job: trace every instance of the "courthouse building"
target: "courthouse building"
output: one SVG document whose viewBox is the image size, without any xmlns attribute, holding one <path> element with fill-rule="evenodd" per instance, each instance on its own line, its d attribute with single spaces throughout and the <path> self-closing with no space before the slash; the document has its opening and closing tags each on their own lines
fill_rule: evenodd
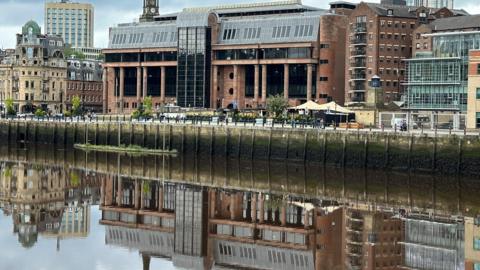
<svg viewBox="0 0 480 270">
<path fill-rule="evenodd" d="M 188 8 L 174 14 L 158 15 L 158 2 L 154 1 L 144 1 L 144 12 L 139 23 L 121 24 L 110 29 L 109 48 L 105 50 L 104 91 L 104 110 L 108 113 L 129 113 L 141 104 L 144 97 L 152 96 L 154 105 L 170 103 L 185 107 L 208 108 L 265 108 L 267 96 L 281 95 L 288 99 L 291 105 L 296 105 L 311 99 L 321 103 L 333 100 L 341 104 L 344 102 L 345 36 L 347 17 L 304 5 L 299 0 L 265 3 L 230 5 L 207 8 Z"/>
</svg>

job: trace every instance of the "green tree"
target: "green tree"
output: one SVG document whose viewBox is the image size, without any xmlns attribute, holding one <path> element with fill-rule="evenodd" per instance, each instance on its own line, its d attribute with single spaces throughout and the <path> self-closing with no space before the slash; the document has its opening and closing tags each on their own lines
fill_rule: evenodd
<svg viewBox="0 0 480 270">
<path fill-rule="evenodd" d="M 16 113 L 13 103 L 13 99 L 11 98 L 7 98 L 5 101 L 6 112 L 8 116 L 12 116 L 16 115 Z"/>
<path fill-rule="evenodd" d="M 77 59 L 82 60 L 84 60 L 86 58 L 84 54 L 81 52 L 76 51 L 70 47 L 68 47 L 64 49 L 64 55 L 66 59 L 67 59 L 73 56 L 74 57 Z"/>
<path fill-rule="evenodd" d="M 37 108 L 35 112 L 35 116 L 41 118 L 41 117 L 45 117 L 46 116 L 46 112 L 41 109 L 42 108 Z"/>
<path fill-rule="evenodd" d="M 267 111 L 271 117 L 277 118 L 282 116 L 283 112 L 288 108 L 288 103 L 286 99 L 281 95 L 274 95 L 276 96 L 272 96 L 268 97 L 267 102 Z"/>
<path fill-rule="evenodd" d="M 72 115 L 74 116 L 78 116 L 82 115 L 81 104 L 81 100 L 79 96 L 74 96 L 72 99 Z"/>
<path fill-rule="evenodd" d="M 153 113 L 153 106 L 152 97 L 150 96 L 148 96 L 144 98 L 143 107 L 143 116 L 147 117 L 151 117 Z"/>
</svg>

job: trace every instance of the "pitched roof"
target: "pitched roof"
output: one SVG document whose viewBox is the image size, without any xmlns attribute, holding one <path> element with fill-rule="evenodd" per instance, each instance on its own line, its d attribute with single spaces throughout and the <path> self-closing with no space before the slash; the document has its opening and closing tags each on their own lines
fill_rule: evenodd
<svg viewBox="0 0 480 270">
<path fill-rule="evenodd" d="M 468 16 L 461 16 L 445 18 L 441 18 L 431 22 L 431 26 L 432 30 L 437 31 L 454 30 L 461 29 L 480 28 L 480 15 L 472 15 Z"/>
<path fill-rule="evenodd" d="M 392 5 L 388 5 L 376 3 L 365 3 L 380 16 L 388 16 L 388 10 L 393 10 L 393 17 L 412 18 L 416 18 L 416 10 L 421 7 L 410 6 Z M 461 9 L 460 10 L 456 9 L 452 9 L 454 16 L 462 16 L 469 15 L 465 10 Z M 425 8 L 429 10 L 429 14 L 433 14 L 441 9 L 435 8 Z"/>
</svg>

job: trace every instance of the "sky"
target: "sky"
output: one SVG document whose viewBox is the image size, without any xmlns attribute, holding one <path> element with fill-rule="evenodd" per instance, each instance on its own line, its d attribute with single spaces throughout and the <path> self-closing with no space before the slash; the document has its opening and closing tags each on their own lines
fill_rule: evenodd
<svg viewBox="0 0 480 270">
<path fill-rule="evenodd" d="M 0 0 L 0 48 L 15 48 L 15 34 L 21 31 L 21 27 L 29 20 L 35 20 L 43 29 L 44 21 L 44 6 L 45 0 Z M 119 23 L 131 22 L 138 18 L 142 11 L 143 0 L 75 0 L 78 2 L 91 2 L 95 7 L 95 47 L 102 48 L 108 46 L 108 28 Z M 201 1 L 195 0 L 160 0 L 160 13 L 168 13 L 180 11 L 183 7 L 188 7 L 209 6 L 228 3 L 239 3 L 252 2 L 252 0 L 205 0 Z M 471 14 L 480 14 L 480 5 L 478 5 L 478 0 L 456 0 L 455 4 L 455 8 L 464 9 Z M 323 8 L 328 8 L 328 3 L 334 0 L 303 0 L 303 4 Z M 360 2 L 360 0 L 351 0 L 348 2 Z M 381 0 L 369 0 L 369 2 L 378 2 Z M 261 2 L 270 1 L 271 0 L 265 0 Z"/>
</svg>

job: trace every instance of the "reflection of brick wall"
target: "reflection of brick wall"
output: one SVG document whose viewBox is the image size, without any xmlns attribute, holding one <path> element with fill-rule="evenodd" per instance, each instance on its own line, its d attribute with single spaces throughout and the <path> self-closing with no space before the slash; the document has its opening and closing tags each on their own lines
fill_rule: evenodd
<svg viewBox="0 0 480 270">
<path fill-rule="evenodd" d="M 344 229 L 344 219 L 345 211 L 342 209 L 338 209 L 328 214 L 324 214 L 318 211 L 316 218 L 316 250 L 315 257 L 316 255 L 315 269 L 342 269 L 345 262 L 345 254 L 344 249 L 345 245 L 344 238 L 345 240 Z"/>
</svg>

